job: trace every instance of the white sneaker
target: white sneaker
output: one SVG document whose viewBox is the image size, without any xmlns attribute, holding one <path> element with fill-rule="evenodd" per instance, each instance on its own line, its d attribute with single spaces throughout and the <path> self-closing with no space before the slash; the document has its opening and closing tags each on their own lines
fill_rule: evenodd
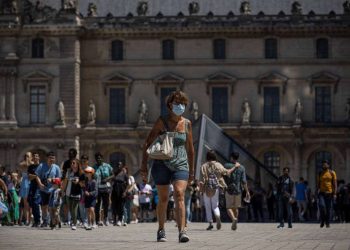
<svg viewBox="0 0 350 250">
<path fill-rule="evenodd" d="M 107 220 L 105 220 L 104 223 L 105 226 L 109 226 L 109 221 Z"/>
<path fill-rule="evenodd" d="M 77 228 L 75 225 L 72 225 L 71 229 L 74 230 L 78 229 Z"/>
<path fill-rule="evenodd" d="M 116 225 L 119 226 L 123 225 L 122 224 L 121 221 L 118 221 Z"/>
<path fill-rule="evenodd" d="M 126 227 L 127 225 L 126 221 L 125 223 L 124 221 L 123 226 Z"/>
<path fill-rule="evenodd" d="M 98 225 L 97 224 L 93 224 L 92 229 L 97 229 L 98 227 Z"/>
</svg>

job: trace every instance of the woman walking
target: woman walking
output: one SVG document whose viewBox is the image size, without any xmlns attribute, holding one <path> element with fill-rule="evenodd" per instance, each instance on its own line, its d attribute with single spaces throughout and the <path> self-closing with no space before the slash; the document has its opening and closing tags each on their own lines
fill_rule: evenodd
<svg viewBox="0 0 350 250">
<path fill-rule="evenodd" d="M 200 177 L 200 186 L 203 193 L 204 205 L 205 203 L 206 218 L 209 223 L 207 230 L 213 229 L 213 224 L 212 212 L 214 213 L 216 220 L 216 226 L 217 230 L 221 230 L 221 223 L 219 205 L 219 188 L 227 188 L 226 184 L 223 178 L 224 175 L 230 175 L 235 169 L 235 167 L 229 170 L 225 169 L 221 163 L 217 162 L 217 158 L 215 152 L 211 150 L 207 152 L 206 159 L 208 161 L 201 166 Z"/>
<path fill-rule="evenodd" d="M 22 222 L 25 221 L 25 225 L 29 225 L 30 224 L 30 220 L 31 210 L 28 201 L 28 197 L 30 181 L 28 175 L 27 171 L 29 166 L 33 163 L 32 158 L 32 154 L 31 152 L 27 152 L 24 157 L 24 159 L 19 165 L 19 171 L 21 180 L 20 181 L 20 190 L 19 195 L 21 199 L 20 202 L 20 218 L 19 225 L 22 225 Z"/>
<path fill-rule="evenodd" d="M 194 175 L 194 150 L 192 138 L 192 126 L 190 121 L 182 116 L 189 101 L 186 95 L 181 91 L 174 91 L 167 97 L 166 104 L 169 114 L 165 117 L 158 118 L 151 131 L 144 145 L 142 165 L 141 166 L 141 174 L 144 181 L 147 182 L 148 171 L 147 166 L 148 157 L 147 150 L 157 137 L 164 132 L 174 132 L 173 158 L 166 160 L 154 160 L 151 173 L 158 190 L 159 201 L 157 207 L 158 226 L 157 237 L 157 242 L 163 242 L 167 241 L 164 226 L 166 218 L 169 185 L 172 183 L 174 187 L 175 209 L 176 219 L 179 232 L 179 242 L 188 242 L 189 238 L 185 230 L 185 211 L 184 196 L 187 184 L 192 182 Z"/>
<path fill-rule="evenodd" d="M 65 194 L 68 198 L 68 203 L 69 211 L 71 215 L 71 228 L 72 230 L 76 230 L 78 208 L 82 193 L 82 187 L 84 184 L 85 178 L 84 173 L 81 167 L 80 161 L 76 159 L 74 159 L 71 163 L 71 167 L 67 172 L 66 177 L 64 181 L 64 186 Z"/>
</svg>

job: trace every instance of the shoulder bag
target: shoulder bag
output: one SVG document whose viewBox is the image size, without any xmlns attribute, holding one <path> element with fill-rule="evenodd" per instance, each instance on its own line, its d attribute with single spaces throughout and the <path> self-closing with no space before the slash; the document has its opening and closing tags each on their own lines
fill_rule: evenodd
<svg viewBox="0 0 350 250">
<path fill-rule="evenodd" d="M 164 125 L 165 131 L 163 132 L 159 135 L 157 137 L 147 150 L 147 155 L 148 153 L 149 158 L 159 160 L 168 160 L 172 158 L 174 150 L 173 149 L 174 134 L 173 132 L 169 132 L 169 128 L 167 124 L 167 123 L 163 117 L 160 117 Z"/>
</svg>

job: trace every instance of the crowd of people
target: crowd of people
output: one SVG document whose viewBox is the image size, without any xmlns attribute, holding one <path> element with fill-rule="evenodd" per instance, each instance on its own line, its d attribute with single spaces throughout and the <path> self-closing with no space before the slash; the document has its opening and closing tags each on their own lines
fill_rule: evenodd
<svg viewBox="0 0 350 250">
<path fill-rule="evenodd" d="M 169 113 L 167 118 L 161 117 L 157 120 L 144 145 L 143 158 L 140 171 L 142 182 L 136 183 L 135 178 L 129 174 L 128 168 L 122 161 L 113 167 L 104 161 L 101 153 L 97 152 L 93 161 L 86 154 L 77 159 L 77 149 L 69 148 L 68 159 L 58 166 L 54 152 L 48 152 L 46 160 L 41 159 L 38 152 L 26 152 L 24 159 L 14 171 L 6 171 L 5 166 L 0 166 L 0 216 L 2 225 L 22 225 L 55 229 L 68 225 L 73 231 L 80 227 L 90 230 L 109 225 L 126 226 L 132 223 L 158 221 L 157 242 L 167 241 L 165 227 L 165 221 L 175 221 L 179 231 L 179 242 L 188 242 L 187 228 L 190 222 L 209 222 L 207 230 L 212 230 L 215 221 L 217 230 L 221 230 L 221 221 L 232 220 L 231 230 L 237 230 L 238 220 L 253 221 L 279 221 L 278 228 L 283 228 L 285 220 L 292 229 L 292 221 L 312 221 L 319 220 L 321 227 L 330 227 L 330 221 L 350 222 L 350 185 L 337 178 L 335 171 L 331 170 L 329 162 L 323 161 L 323 168 L 317 177 L 317 188 L 315 192 L 308 186 L 308 182 L 301 177 L 298 182 L 294 182 L 289 174 L 289 168 L 283 168 L 283 173 L 275 183 L 270 183 L 267 189 L 263 189 L 260 183 L 247 180 L 244 166 L 239 163 L 239 152 L 231 152 L 230 161 L 222 164 L 218 161 L 214 150 L 207 151 L 206 162 L 201 166 L 199 179 L 194 179 L 194 151 L 192 137 L 192 129 L 190 121 L 181 117 L 189 101 L 182 91 L 175 91 L 165 100 Z M 149 146 L 166 132 L 172 132 L 173 142 L 171 156 L 165 160 L 150 157 Z M 152 178 L 152 187 L 150 183 L 150 170 Z M 148 165 L 153 166 L 149 170 Z"/>
<path fill-rule="evenodd" d="M 76 150 L 72 148 L 69 152 L 69 159 L 63 163 L 61 168 L 55 164 L 55 156 L 51 151 L 47 156 L 47 162 L 41 162 L 38 152 L 28 152 L 25 156 L 25 160 L 19 164 L 19 169 L 8 173 L 4 167 L 0 166 L 0 200 L 2 204 L 0 208 L 3 214 L 2 225 L 30 225 L 34 227 L 48 227 L 54 228 L 69 224 L 74 231 L 78 224 L 88 230 L 102 226 L 108 226 L 110 222 L 117 226 L 126 226 L 131 223 L 157 221 L 156 208 L 159 201 L 157 187 L 146 182 L 136 183 L 134 177 L 128 174 L 128 168 L 122 163 L 113 168 L 108 164 L 104 162 L 101 153 L 95 154 L 95 163 L 90 167 L 88 157 L 84 154 L 80 160 L 76 159 Z M 185 191 L 186 224 L 193 222 L 209 222 L 208 230 L 213 229 L 213 215 L 218 224 L 216 228 L 220 229 L 222 220 L 226 221 L 228 216 L 234 222 L 233 229 L 237 227 L 238 207 L 242 213 L 240 217 L 243 221 L 262 222 L 280 222 L 280 228 L 284 225 L 280 218 L 286 218 L 290 227 L 292 221 L 306 222 L 320 220 L 323 215 L 319 205 L 327 206 L 328 215 L 329 219 L 325 219 L 324 224 L 329 225 L 330 220 L 343 223 L 350 222 L 350 184 L 345 184 L 344 180 L 336 180 L 335 171 L 331 172 L 330 181 L 336 181 L 336 192 L 330 197 L 331 206 L 328 200 L 320 200 L 321 195 L 312 191 L 306 180 L 302 176 L 296 184 L 289 176 L 289 168 L 284 168 L 284 173 L 275 184 L 270 183 L 265 191 L 258 183 L 253 183 L 246 179 L 244 167 L 238 163 L 239 154 L 235 152 L 231 155 L 231 162 L 222 165 L 216 159 L 215 152 L 209 151 L 207 157 L 207 162 L 202 166 L 200 179 L 192 182 Z M 170 221 L 175 221 L 174 187 L 170 184 L 168 192 L 169 197 L 167 206 L 166 219 Z M 210 192 L 208 186 L 205 182 L 211 182 L 213 186 Z M 320 182 L 320 188 L 331 188 Z M 27 164 L 27 171 L 20 172 L 25 164 Z M 323 163 L 328 168 L 328 161 Z M 51 225 L 47 222 L 51 217 Z"/>
</svg>

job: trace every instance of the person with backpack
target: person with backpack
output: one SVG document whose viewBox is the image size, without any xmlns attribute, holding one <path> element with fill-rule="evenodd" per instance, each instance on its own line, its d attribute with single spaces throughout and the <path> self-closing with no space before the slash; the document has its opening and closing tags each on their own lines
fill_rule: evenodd
<svg viewBox="0 0 350 250">
<path fill-rule="evenodd" d="M 215 152 L 211 150 L 207 152 L 206 159 L 208 161 L 201 166 L 200 177 L 200 188 L 203 193 L 203 197 L 205 206 L 206 214 L 206 218 L 209 223 L 207 230 L 213 229 L 213 225 L 212 210 L 216 219 L 216 226 L 217 230 L 221 230 L 221 223 L 219 205 L 219 188 L 227 188 L 226 184 L 223 178 L 224 175 L 230 175 L 234 171 L 236 167 L 240 167 L 239 166 L 238 162 L 233 169 L 228 170 L 223 167 L 221 163 L 218 162 Z"/>
<path fill-rule="evenodd" d="M 230 156 L 230 162 L 225 164 L 225 168 L 232 170 L 232 173 L 226 176 L 225 179 L 227 186 L 225 194 L 226 206 L 227 212 L 232 221 L 231 230 L 237 230 L 237 226 L 239 209 L 241 207 L 242 187 L 243 186 L 245 193 L 245 200 L 250 202 L 250 193 L 247 185 L 246 172 L 244 166 L 238 163 L 239 156 L 239 152 L 232 152 Z"/>
<path fill-rule="evenodd" d="M 337 185 L 337 179 L 335 171 L 330 169 L 329 161 L 323 159 L 322 164 L 322 170 L 318 176 L 318 197 L 320 217 L 320 227 L 322 228 L 325 224 L 328 229 L 330 226 L 330 218 L 332 203 L 333 199 L 336 199 Z"/>
</svg>

